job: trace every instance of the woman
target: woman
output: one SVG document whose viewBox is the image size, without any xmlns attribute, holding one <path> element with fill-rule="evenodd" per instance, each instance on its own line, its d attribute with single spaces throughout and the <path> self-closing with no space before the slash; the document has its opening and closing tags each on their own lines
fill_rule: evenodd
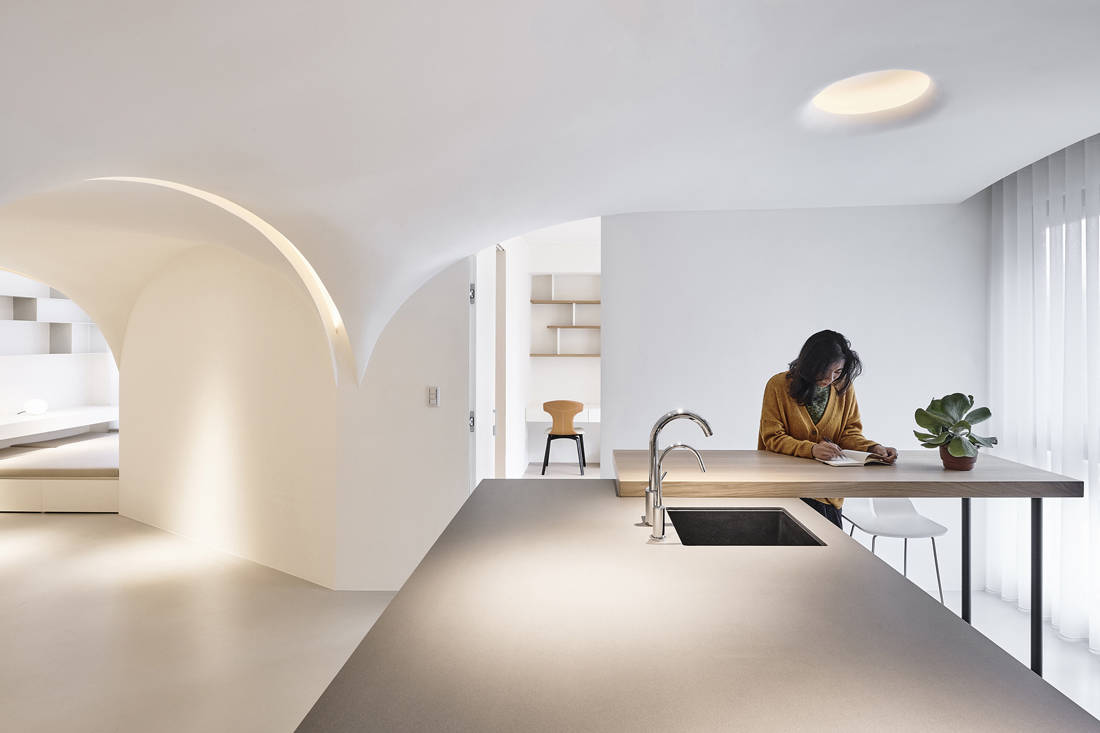
<svg viewBox="0 0 1100 733">
<path fill-rule="evenodd" d="M 789 364 L 789 370 L 772 377 L 765 386 L 759 433 L 758 449 L 800 457 L 827 460 L 840 456 L 842 449 L 872 452 L 890 464 L 896 461 L 897 449 L 883 446 L 863 436 L 860 415 L 852 383 L 862 370 L 860 359 L 844 336 L 834 331 L 825 330 L 814 334 L 805 342 L 797 358 Z M 843 502 L 840 498 L 803 498 L 805 502 L 838 526 L 842 527 L 840 510 Z"/>
</svg>

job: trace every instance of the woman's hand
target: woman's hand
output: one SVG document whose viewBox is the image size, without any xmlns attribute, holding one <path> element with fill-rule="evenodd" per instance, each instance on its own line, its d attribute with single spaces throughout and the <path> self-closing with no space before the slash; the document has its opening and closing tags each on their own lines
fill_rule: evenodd
<svg viewBox="0 0 1100 733">
<path fill-rule="evenodd" d="M 839 446 L 829 441 L 822 440 L 813 446 L 812 451 L 813 457 L 822 460 L 830 460 L 843 456 L 842 452 Z"/>
<path fill-rule="evenodd" d="M 880 457 L 887 463 L 892 464 L 897 460 L 898 454 L 896 449 L 892 447 L 887 447 L 880 445 L 874 445 L 869 452 Z"/>
</svg>

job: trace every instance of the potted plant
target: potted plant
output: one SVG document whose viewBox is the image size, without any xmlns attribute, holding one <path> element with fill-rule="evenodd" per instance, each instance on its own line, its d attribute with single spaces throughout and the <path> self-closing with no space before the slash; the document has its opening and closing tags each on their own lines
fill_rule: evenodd
<svg viewBox="0 0 1100 733">
<path fill-rule="evenodd" d="M 929 432 L 913 431 L 916 437 L 925 448 L 938 448 L 945 468 L 956 470 L 972 470 L 980 447 L 990 447 L 998 443 L 997 437 L 984 437 L 973 433 L 972 426 L 989 418 L 992 412 L 986 407 L 974 408 L 974 396 L 955 393 L 939 399 L 933 399 L 925 409 L 916 409 L 915 418 L 917 424 Z"/>
</svg>

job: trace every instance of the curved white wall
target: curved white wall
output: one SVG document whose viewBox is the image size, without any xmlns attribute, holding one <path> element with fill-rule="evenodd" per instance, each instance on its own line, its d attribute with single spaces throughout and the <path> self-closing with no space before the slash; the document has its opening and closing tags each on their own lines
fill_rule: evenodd
<svg viewBox="0 0 1100 733">
<path fill-rule="evenodd" d="M 309 297 L 284 273 L 222 247 L 191 249 L 163 269 L 146 287 L 132 311 L 121 362 L 121 419 L 129 427 L 121 458 L 120 513 L 333 588 L 386 589 L 398 588 L 467 496 L 466 392 L 468 368 L 468 265 L 462 261 L 436 277 L 401 308 L 380 339 L 363 387 L 333 384 L 328 348 Z M 424 387 L 438 384 L 444 397 L 441 408 L 426 408 Z"/>
<path fill-rule="evenodd" d="M 82 184 L 17 201 L 0 209 L 0 264 L 57 287 L 77 300 L 100 326 L 120 364 L 121 419 L 129 426 L 120 454 L 121 513 L 331 587 L 390 590 L 400 585 L 467 495 L 468 268 L 464 261 L 442 270 L 402 305 L 383 331 L 360 387 L 350 380 L 336 387 L 325 334 L 304 284 L 273 247 L 246 224 L 211 205 L 174 192 L 122 183 Z M 440 408 L 428 410 L 423 395 L 427 385 L 439 385 L 445 398 Z"/>
<path fill-rule="evenodd" d="M 85 182 L 14 201 L 0 208 L 0 265 L 60 289 L 83 307 L 100 328 L 116 358 L 120 355 L 132 305 L 148 282 L 173 259 L 192 247 L 218 245 L 230 248 L 277 269 L 292 272 L 273 246 L 244 222 L 209 204 L 174 191 L 123 183 Z"/>
</svg>

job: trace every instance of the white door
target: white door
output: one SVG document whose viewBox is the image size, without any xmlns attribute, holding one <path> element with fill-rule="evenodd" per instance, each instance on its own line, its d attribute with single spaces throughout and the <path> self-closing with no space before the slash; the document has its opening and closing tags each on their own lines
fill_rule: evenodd
<svg viewBox="0 0 1100 733">
<path fill-rule="evenodd" d="M 507 431 L 507 324 L 506 320 L 507 308 L 507 254 L 505 249 L 498 244 L 495 254 L 495 262 L 496 278 L 494 298 L 495 322 L 495 367 L 493 371 L 494 395 L 494 477 L 506 479 Z"/>
<path fill-rule="evenodd" d="M 494 477 L 494 403 L 495 331 L 496 247 L 489 247 L 471 258 L 471 279 L 474 302 L 471 308 L 471 380 L 471 395 L 470 404 L 474 419 L 474 429 L 471 435 L 471 491 L 482 479 Z"/>
</svg>

